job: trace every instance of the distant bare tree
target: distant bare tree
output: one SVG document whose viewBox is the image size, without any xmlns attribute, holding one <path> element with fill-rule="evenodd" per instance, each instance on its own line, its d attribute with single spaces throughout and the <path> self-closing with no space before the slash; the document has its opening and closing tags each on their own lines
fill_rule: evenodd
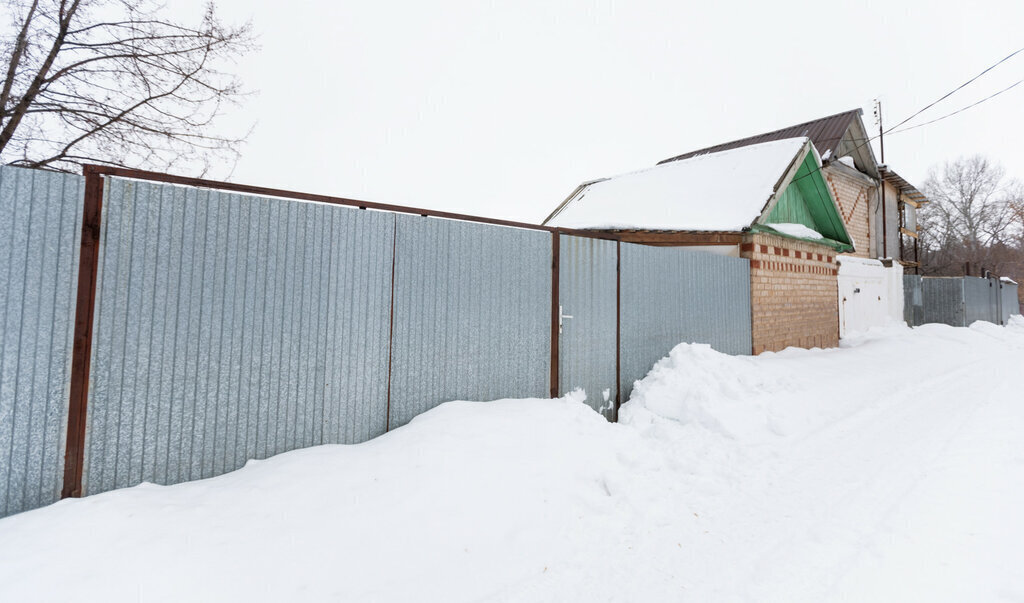
<svg viewBox="0 0 1024 603">
<path fill-rule="evenodd" d="M 1011 225 L 1009 229 L 1010 236 L 1007 237 L 1006 250 L 997 263 L 995 269 L 1000 275 L 1009 276 L 1019 283 L 1024 284 L 1024 184 L 1017 182 L 1009 190 L 1009 199 L 1008 204 Z M 1024 285 L 1018 290 L 1024 302 Z"/>
<path fill-rule="evenodd" d="M 1006 180 L 1003 168 L 976 154 L 945 163 L 940 170 L 933 168 L 923 187 L 931 202 L 922 208 L 921 221 L 924 270 L 926 274 L 961 274 L 965 261 L 978 268 L 996 269 L 1008 249 L 1012 249 L 1020 233 L 1021 223 L 1017 220 L 1013 210 L 1014 197 L 1020 189 L 1020 184 L 1013 180 Z"/>
<path fill-rule="evenodd" d="M 0 159 L 3 163 L 69 171 L 86 162 L 164 170 L 176 168 L 203 175 L 213 165 L 232 167 L 244 136 L 219 136 L 211 126 L 228 106 L 237 103 L 245 93 L 236 77 L 221 70 L 224 63 L 253 46 L 249 24 L 231 28 L 220 23 L 210 2 L 193 27 L 164 18 L 164 7 L 150 0 L 3 0 L 10 9 L 9 31 L 0 38 L 0 68 L 5 73 L 0 93 Z"/>
<path fill-rule="evenodd" d="M 1018 181 L 1009 186 L 1007 195 L 1011 226 L 1010 233 L 1010 240 L 1012 245 L 1024 252 L 1024 184 Z"/>
</svg>

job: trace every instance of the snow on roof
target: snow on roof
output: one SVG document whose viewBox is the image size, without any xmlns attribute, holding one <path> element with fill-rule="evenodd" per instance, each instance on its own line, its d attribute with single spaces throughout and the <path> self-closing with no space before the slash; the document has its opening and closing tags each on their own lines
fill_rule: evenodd
<svg viewBox="0 0 1024 603">
<path fill-rule="evenodd" d="M 802 224 L 796 223 L 773 223 L 768 226 L 781 233 L 794 237 L 810 239 L 822 239 L 823 235 L 816 231 Z"/>
<path fill-rule="evenodd" d="M 547 225 L 566 228 L 604 229 L 736 231 L 749 226 L 759 217 L 766 203 L 802 148 L 809 142 L 807 136 L 762 143 L 660 164 L 654 167 L 582 185 L 564 205 L 547 221 Z"/>
<path fill-rule="evenodd" d="M 849 265 L 856 264 L 867 266 L 885 266 L 879 259 L 875 259 L 844 255 L 838 255 L 836 258 L 836 262 L 841 264 L 844 263 Z"/>
</svg>

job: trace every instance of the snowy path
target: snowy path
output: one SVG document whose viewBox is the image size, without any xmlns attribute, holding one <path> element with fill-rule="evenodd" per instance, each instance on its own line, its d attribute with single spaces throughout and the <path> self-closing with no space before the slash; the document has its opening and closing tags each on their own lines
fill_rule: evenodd
<svg viewBox="0 0 1024 603">
<path fill-rule="evenodd" d="M 819 600 L 830 597 L 861 601 L 918 599 L 922 592 L 932 593 L 927 600 L 996 600 L 1011 591 L 995 589 L 980 597 L 979 587 L 1013 577 L 1023 556 L 1011 548 L 981 581 L 976 575 L 965 580 L 964 573 L 986 573 L 987 553 L 1003 543 L 1024 542 L 1023 524 L 1011 510 L 1014 503 L 1024 503 L 1024 490 L 1010 483 L 1008 491 L 993 490 L 991 482 L 1024 477 L 1024 467 L 1014 467 L 1013 447 L 989 445 L 1001 433 L 1006 438 L 1023 427 L 1021 407 L 1024 397 L 1008 378 L 1024 368 L 1024 356 L 966 356 L 957 358 L 957 365 L 918 383 L 875 381 L 872 388 L 856 389 L 859 396 L 874 392 L 876 401 L 862 411 L 827 426 L 807 440 L 799 442 L 767 464 L 779 471 L 769 483 L 754 484 L 749 504 L 758 518 L 784 516 L 781 526 L 765 526 L 767 546 L 760 547 L 748 594 L 752 600 L 785 600 L 799 593 L 802 600 Z M 800 509 L 801 518 L 786 517 L 788 509 Z M 1016 597 L 1024 597 L 1024 582 L 1015 590 Z"/>
<path fill-rule="evenodd" d="M 448 404 L 373 442 L 357 446 L 328 446 L 285 454 L 222 477 L 167 488 L 149 485 L 55 505 L 0 521 L 0 601 L 125 601 L 238 600 L 457 601 L 967 601 L 1024 600 L 1024 392 L 1024 320 L 1005 328 L 980 323 L 968 330 L 932 325 L 873 334 L 828 351 L 794 350 L 752 358 L 723 356 L 701 346 L 680 346 L 639 384 L 618 425 L 609 424 L 576 400 L 533 400 Z"/>
</svg>

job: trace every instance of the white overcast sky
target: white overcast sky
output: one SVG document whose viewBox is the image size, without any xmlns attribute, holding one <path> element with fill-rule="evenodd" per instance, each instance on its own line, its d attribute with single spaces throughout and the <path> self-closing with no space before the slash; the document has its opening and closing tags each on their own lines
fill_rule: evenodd
<svg viewBox="0 0 1024 603">
<path fill-rule="evenodd" d="M 676 154 L 861 106 L 868 129 L 876 132 L 871 100 L 880 98 L 887 127 L 896 123 L 1024 45 L 1024 2 L 881 2 L 745 3 L 654 1 L 379 2 L 246 0 L 218 0 L 218 11 L 226 21 L 251 20 L 262 47 L 236 65 L 246 85 L 260 92 L 228 118 L 231 124 L 257 123 L 230 180 L 240 182 L 539 223 L 580 182 L 646 167 Z M 934 125 L 886 138 L 886 163 L 919 186 L 931 166 L 964 154 L 982 153 L 1000 162 L 1011 175 L 1024 179 L 1024 84 L 996 98 Z M 1024 79 L 1023 52 L 912 122 L 938 117 Z M 200 0 L 174 0 L 171 11 L 186 20 L 199 10 Z"/>
</svg>

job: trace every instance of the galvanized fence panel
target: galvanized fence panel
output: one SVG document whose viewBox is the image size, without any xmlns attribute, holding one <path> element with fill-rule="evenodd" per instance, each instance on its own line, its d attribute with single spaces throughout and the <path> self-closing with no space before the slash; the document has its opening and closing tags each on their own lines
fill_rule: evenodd
<svg viewBox="0 0 1024 603">
<path fill-rule="evenodd" d="M 1002 324 L 1007 324 L 1011 316 L 1020 314 L 1020 304 L 1018 296 L 1018 283 L 1001 282 L 1001 301 L 1000 305 Z"/>
<path fill-rule="evenodd" d="M 965 326 L 963 277 L 925 277 L 922 281 L 922 288 L 925 317 L 925 323 L 939 323 L 959 327 Z"/>
<path fill-rule="evenodd" d="M 87 424 L 83 492 L 90 494 L 147 481 L 165 484 L 213 476 L 235 469 L 251 458 L 263 458 L 291 449 L 343 439 L 339 412 L 354 412 L 355 434 L 378 434 L 384 405 L 381 387 L 349 387 L 350 381 L 386 382 L 387 309 L 379 303 L 379 289 L 390 277 L 394 217 L 374 212 L 108 177 L 105 185 Z M 363 364 L 336 357 L 345 344 L 368 353 Z M 357 229 L 366 238 L 362 244 L 335 240 L 335 232 Z M 360 404 L 349 406 L 349 395 L 365 395 Z M 363 300 L 351 298 L 357 292 L 369 291 Z"/>
<path fill-rule="evenodd" d="M 42 506 L 59 500 L 62 482 L 68 410 L 68 394 L 81 231 L 84 180 L 81 176 L 3 166 L 0 170 L 0 289 L 0 517 Z"/>
<path fill-rule="evenodd" d="M 922 284 L 922 277 L 919 275 L 903 275 L 904 302 L 904 320 L 910 326 L 919 326 L 924 324 L 924 310 Z"/>
<path fill-rule="evenodd" d="M 969 325 L 976 321 L 986 321 L 999 324 L 998 309 L 998 291 L 995 285 L 996 280 L 976 277 L 964 276 L 964 313 L 965 325 Z"/>
<path fill-rule="evenodd" d="M 490 400 L 509 397 L 547 397 L 549 391 L 551 330 L 552 235 L 546 232 L 400 214 L 397 218 L 390 411 L 389 424 L 391 429 L 404 424 L 419 414 L 447 400 Z"/>
<path fill-rule="evenodd" d="M 331 275 L 327 309 L 326 388 L 323 443 L 348 444 L 365 441 L 384 433 L 387 428 L 388 365 L 390 353 L 391 306 L 394 241 L 396 216 L 390 213 L 367 211 L 355 213 L 351 210 L 332 208 L 329 237 Z"/>
<path fill-rule="evenodd" d="M 618 254 L 616 241 L 561 235 L 559 259 L 559 302 L 563 314 L 572 317 L 563 319 L 559 337 L 559 390 L 560 396 L 576 388 L 582 388 L 587 394 L 587 404 L 610 419 L 614 419 L 615 405 L 618 394 L 616 390 L 617 300 L 617 270 Z"/>
<path fill-rule="evenodd" d="M 621 399 L 626 401 L 635 381 L 645 376 L 659 359 L 667 355 L 674 346 L 682 342 L 710 344 L 716 350 L 730 354 L 751 354 L 751 315 L 749 261 L 682 248 L 646 246 L 622 243 L 620 253 L 620 323 L 621 345 L 620 367 Z"/>
</svg>

